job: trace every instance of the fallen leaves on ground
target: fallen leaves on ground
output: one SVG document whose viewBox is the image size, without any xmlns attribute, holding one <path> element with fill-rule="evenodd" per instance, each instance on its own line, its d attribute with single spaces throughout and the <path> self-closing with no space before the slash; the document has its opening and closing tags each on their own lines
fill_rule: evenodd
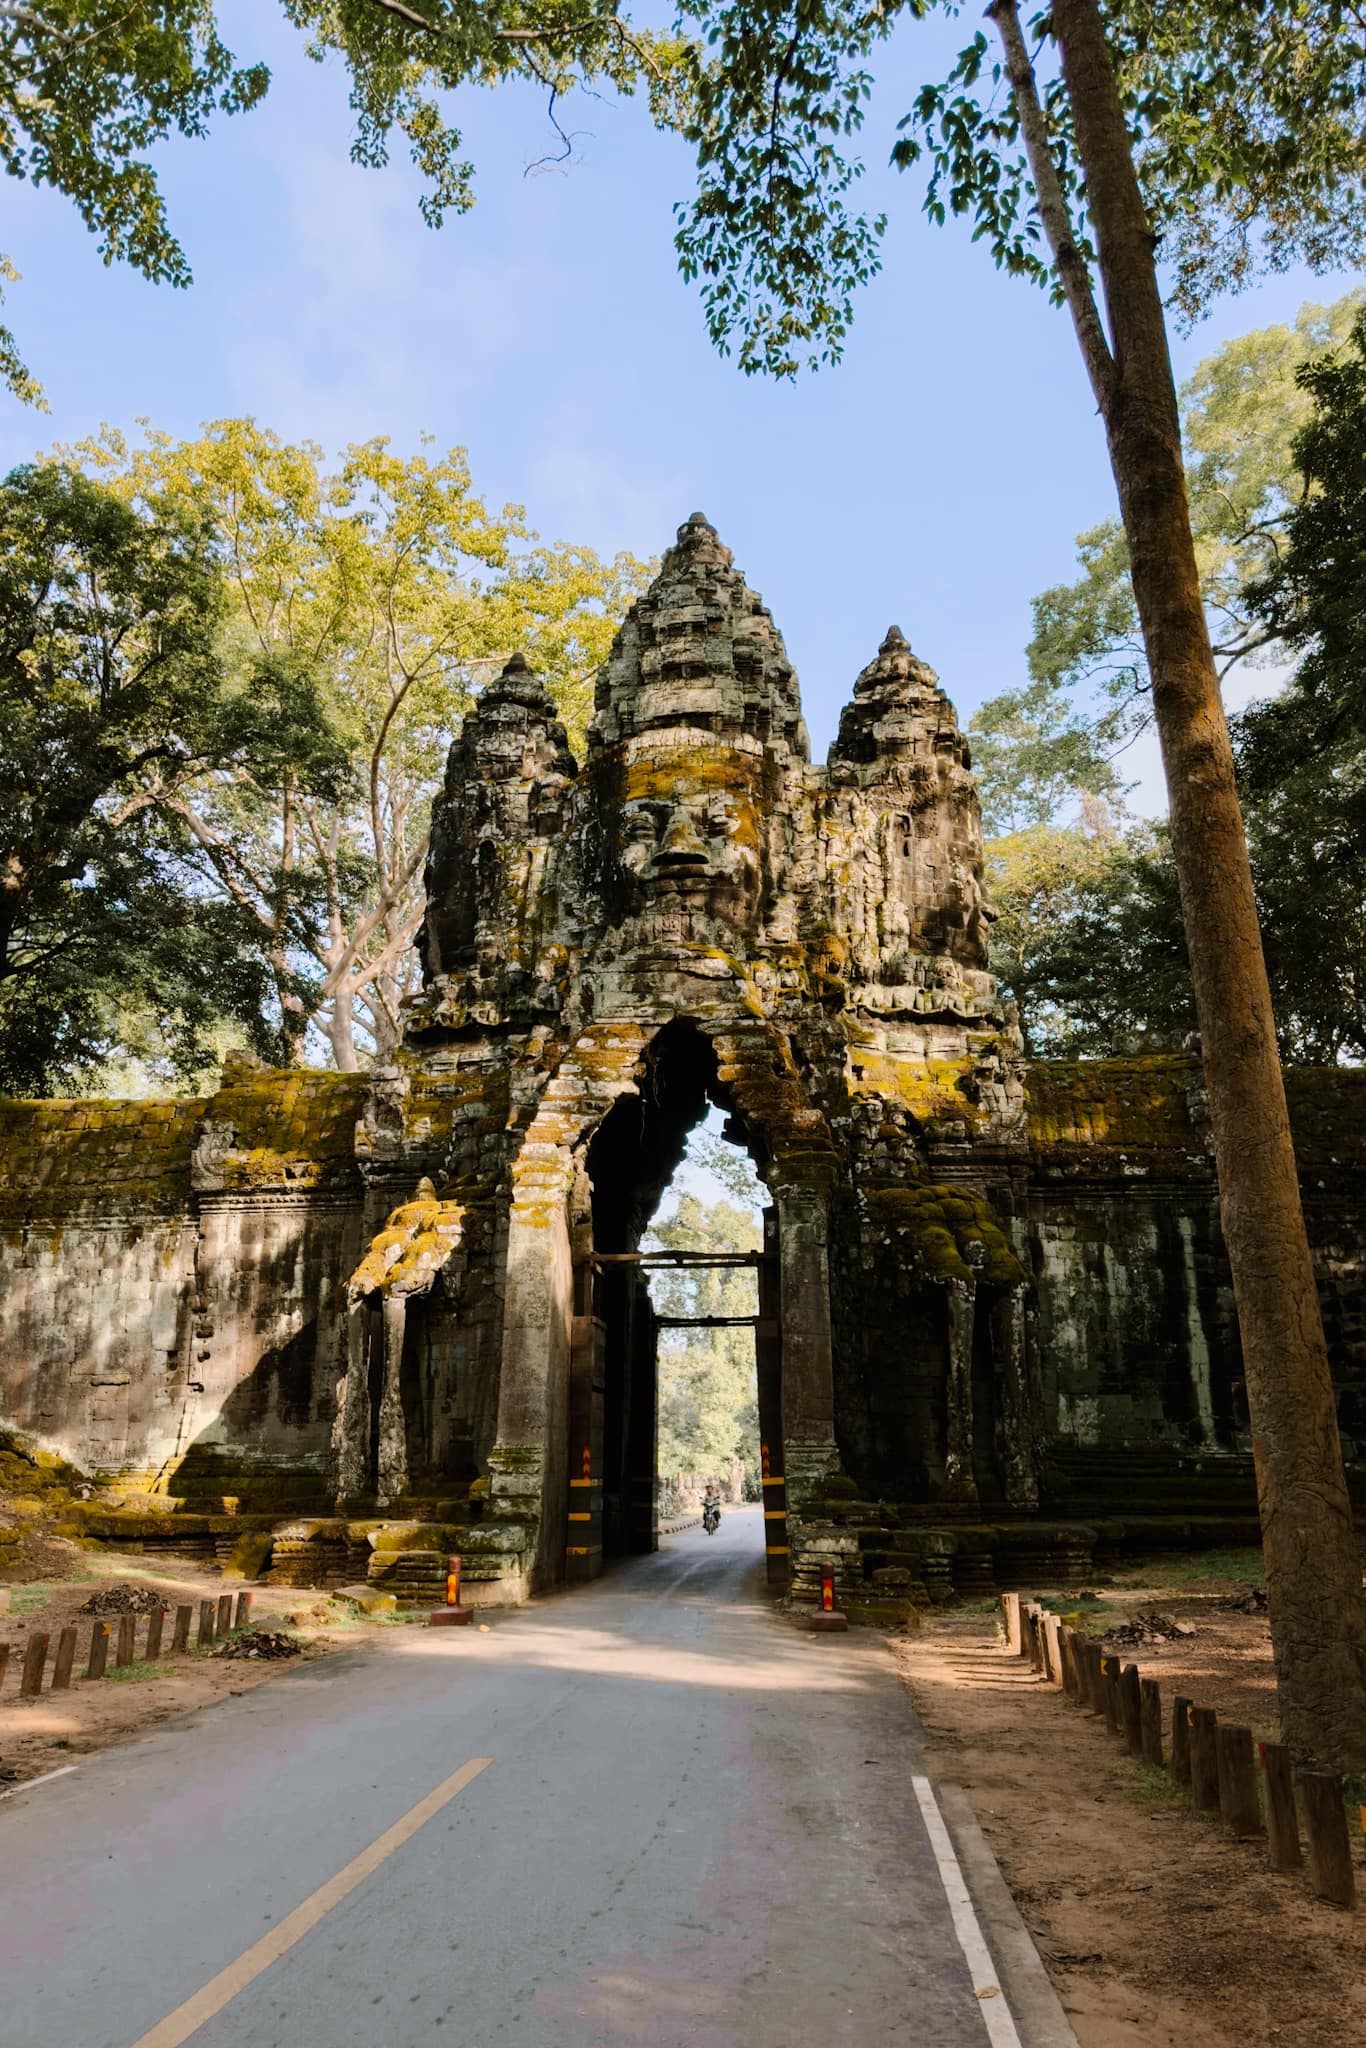
<svg viewBox="0 0 1366 2048">
<path fill-rule="evenodd" d="M 1124 1645 L 1156 1644 L 1190 1637 L 1196 1634 L 1195 1625 L 1152 1611 L 1138 1614 L 1130 1621 L 1105 1631 L 1105 1640 Z"/>
<path fill-rule="evenodd" d="M 221 1658 L 282 1659 L 302 1655 L 302 1645 L 295 1637 L 284 1632 L 261 1629 L 251 1629 L 230 1637 L 214 1654 Z"/>
<path fill-rule="evenodd" d="M 79 1608 L 78 1612 L 83 1615 L 100 1616 L 112 1614 L 128 1614 L 143 1615 L 152 1613 L 166 1605 L 163 1596 L 148 1587 L 139 1587 L 124 1582 L 97 1589 Z"/>
</svg>

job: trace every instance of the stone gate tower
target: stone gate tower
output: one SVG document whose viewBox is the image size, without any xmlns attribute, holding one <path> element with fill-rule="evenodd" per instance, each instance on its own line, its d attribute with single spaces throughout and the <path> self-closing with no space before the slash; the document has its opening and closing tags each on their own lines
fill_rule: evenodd
<svg viewBox="0 0 1366 2048">
<path fill-rule="evenodd" d="M 769 1190 L 755 1335 L 771 1575 L 808 1591 L 817 1558 L 839 1560 L 844 1601 L 869 1605 L 1081 1571 L 1141 1513 L 1256 1534 L 1246 1411 L 1198 1066 L 1185 1055 L 1028 1064 L 986 964 L 991 911 L 969 748 L 936 678 L 893 627 L 857 678 L 826 767 L 811 763 L 795 675 L 771 618 L 706 520 L 695 514 L 627 619 L 599 676 L 584 761 L 576 761 L 545 686 L 516 655 L 464 720 L 435 806 L 419 993 L 397 1058 L 367 1075 L 265 1069 L 238 1057 L 207 1101 L 0 1103 L 0 1220 L 4 1242 L 0 1423 L 18 1424 L 120 1491 L 88 1514 L 138 1541 L 219 1544 L 252 1527 L 273 1544 L 272 1575 L 338 1584 L 364 1573 L 420 1594 L 437 1551 L 459 1547 L 472 1593 L 506 1599 L 654 1543 L 656 1322 L 639 1261 L 640 1240 L 696 1122 L 716 1103 Z M 1348 1459 L 1366 1447 L 1366 1307 L 1360 1250 L 1366 1203 L 1366 1074 L 1288 1075 Z"/>
</svg>

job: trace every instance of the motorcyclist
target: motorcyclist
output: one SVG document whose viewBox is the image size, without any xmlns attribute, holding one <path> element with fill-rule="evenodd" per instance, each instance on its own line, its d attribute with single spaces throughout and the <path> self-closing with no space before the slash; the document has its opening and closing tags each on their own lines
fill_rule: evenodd
<svg viewBox="0 0 1366 2048">
<path fill-rule="evenodd" d="M 703 1501 L 703 1525 L 707 1533 L 713 1533 L 719 1525 L 721 1508 L 721 1501 L 715 1482 L 710 1479 L 707 1483 Z"/>
</svg>

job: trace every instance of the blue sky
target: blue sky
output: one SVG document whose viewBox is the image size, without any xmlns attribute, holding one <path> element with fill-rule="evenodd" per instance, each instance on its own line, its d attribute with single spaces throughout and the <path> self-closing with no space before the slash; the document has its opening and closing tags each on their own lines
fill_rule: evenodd
<svg viewBox="0 0 1366 2048">
<path fill-rule="evenodd" d="M 217 417 L 248 412 L 283 435 L 340 445 L 382 432 L 407 449 L 422 431 L 469 448 L 477 486 L 494 502 L 521 501 L 542 536 L 655 554 L 694 508 L 710 515 L 773 612 L 799 670 L 815 754 L 822 759 L 855 676 L 894 619 L 940 675 L 965 719 L 982 698 L 1021 680 L 1031 595 L 1070 573 L 1074 533 L 1110 512 L 1114 500 L 1100 433 L 1067 321 L 1036 291 L 1000 277 L 961 225 L 936 231 L 920 219 L 915 179 L 875 168 L 868 194 L 892 213 L 883 277 L 864 294 L 844 365 L 783 387 L 744 377 L 710 349 L 697 296 L 676 275 L 670 206 L 690 188 L 686 152 L 651 131 L 643 106 L 582 98 L 568 108 L 577 157 L 567 173 L 525 169 L 552 144 L 539 96 L 519 90 L 468 94 L 456 114 L 479 172 L 477 209 L 433 234 L 417 215 L 418 180 L 402 160 L 380 174 L 350 166 L 346 80 L 338 67 L 308 64 L 299 41 L 267 7 L 249 4 L 226 23 L 240 60 L 264 54 L 276 76 L 265 106 L 159 158 L 173 222 L 196 270 L 192 290 L 177 294 L 101 264 L 93 241 L 55 195 L 12 186 L 4 243 L 24 274 L 7 305 L 23 351 L 49 391 L 50 418 L 0 400 L 0 455 L 7 465 L 106 422 L 131 429 L 140 415 L 177 434 Z M 1304 297 L 1333 298 L 1349 281 L 1288 276 L 1228 303 L 1177 351 L 1181 373 L 1225 336 L 1289 316 Z M 895 44 L 865 142 L 870 163 L 881 164 L 930 44 L 943 31 L 917 27 Z M 1159 798 L 1148 762 L 1141 797 Z"/>
</svg>

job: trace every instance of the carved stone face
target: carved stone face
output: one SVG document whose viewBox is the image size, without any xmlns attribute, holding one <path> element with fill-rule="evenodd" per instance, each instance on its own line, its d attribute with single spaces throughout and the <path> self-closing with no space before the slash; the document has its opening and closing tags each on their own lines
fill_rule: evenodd
<svg viewBox="0 0 1366 2048">
<path fill-rule="evenodd" d="M 672 749 L 627 764 L 618 816 L 617 852 L 627 912 L 636 916 L 652 909 L 703 912 L 745 932 L 757 922 L 762 884 L 759 818 L 753 787 L 753 769 L 746 756 L 704 749 Z"/>
</svg>

